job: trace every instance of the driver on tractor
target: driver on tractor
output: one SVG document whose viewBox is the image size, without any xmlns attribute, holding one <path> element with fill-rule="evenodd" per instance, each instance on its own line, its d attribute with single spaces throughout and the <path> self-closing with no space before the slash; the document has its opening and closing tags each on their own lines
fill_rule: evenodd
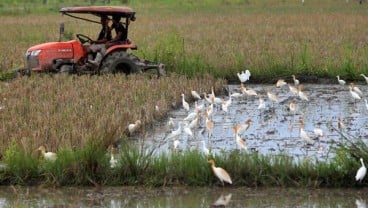
<svg viewBox="0 0 368 208">
<path fill-rule="evenodd" d="M 89 62 L 96 65 L 99 65 L 100 61 L 101 61 L 106 50 L 106 44 L 107 42 L 112 40 L 111 29 L 108 24 L 109 20 L 107 16 L 105 15 L 101 15 L 101 23 L 102 27 L 100 32 L 96 41 L 91 41 L 91 45 L 86 47 L 87 52 L 90 53 L 96 54 L 94 61 L 89 58 Z"/>
<path fill-rule="evenodd" d="M 116 15 L 114 15 L 112 19 L 113 23 L 112 24 L 111 29 L 114 29 L 116 33 L 116 35 L 112 40 L 107 42 L 106 44 L 106 48 L 108 48 L 114 45 L 118 44 L 129 43 L 129 41 L 127 37 L 127 30 L 125 26 L 120 22 L 121 18 L 120 16 Z M 130 22 L 129 18 L 127 24 L 129 24 L 129 20 Z"/>
</svg>

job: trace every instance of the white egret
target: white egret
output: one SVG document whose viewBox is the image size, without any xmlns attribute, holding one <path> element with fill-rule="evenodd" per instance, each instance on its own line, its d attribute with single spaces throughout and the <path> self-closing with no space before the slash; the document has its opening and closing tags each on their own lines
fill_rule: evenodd
<svg viewBox="0 0 368 208">
<path fill-rule="evenodd" d="M 239 136 L 239 130 L 240 126 L 238 125 L 233 127 L 235 138 L 237 145 L 241 151 L 243 149 L 246 150 L 247 150 L 247 146 L 246 141 Z"/>
<path fill-rule="evenodd" d="M 298 95 L 300 99 L 307 101 L 309 101 L 309 100 L 306 94 L 302 91 L 303 85 L 299 85 L 298 88 Z"/>
<path fill-rule="evenodd" d="M 202 145 L 202 150 L 204 153 L 204 154 L 208 156 L 210 153 L 209 149 L 206 147 L 206 144 L 204 140 L 201 141 Z"/>
<path fill-rule="evenodd" d="M 193 133 L 190 128 L 188 123 L 185 122 L 184 125 L 183 131 L 188 135 L 191 137 L 195 137 L 193 135 Z"/>
<path fill-rule="evenodd" d="M 232 103 L 232 99 L 230 95 L 229 98 L 229 99 L 225 101 L 224 99 L 222 102 L 221 109 L 226 112 L 228 112 L 228 108 Z"/>
<path fill-rule="evenodd" d="M 278 99 L 276 95 L 270 92 L 269 88 L 265 88 L 265 90 L 269 99 L 273 102 L 278 102 Z"/>
<path fill-rule="evenodd" d="M 360 74 L 360 76 L 362 76 L 365 80 L 368 85 L 368 77 L 363 74 Z"/>
<path fill-rule="evenodd" d="M 341 131 L 344 131 L 342 130 L 346 129 L 346 127 L 344 123 L 342 121 L 340 117 L 338 117 L 338 123 L 337 121 L 338 125 L 338 129 Z"/>
<path fill-rule="evenodd" d="M 295 101 L 293 100 L 292 99 L 289 105 L 289 109 L 290 111 L 295 112 L 296 108 Z"/>
<path fill-rule="evenodd" d="M 286 85 L 287 85 L 287 84 L 284 79 L 279 79 L 276 83 L 276 87 L 278 88 L 283 86 Z"/>
<path fill-rule="evenodd" d="M 44 158 L 45 159 L 49 161 L 53 161 L 52 162 L 56 161 L 57 157 L 57 154 L 53 152 L 46 152 L 46 147 L 43 145 L 42 145 L 36 150 L 41 151 L 42 154 Z"/>
<path fill-rule="evenodd" d="M 364 178 L 367 172 L 367 167 L 366 169 L 365 165 L 363 161 L 363 158 L 360 158 L 361 165 L 362 165 L 358 170 L 355 177 L 356 181 L 360 181 L 361 182 Z"/>
<path fill-rule="evenodd" d="M 113 145 L 110 145 L 110 166 L 111 168 L 115 168 L 117 165 L 117 159 L 114 158 L 114 149 L 115 149 Z"/>
<path fill-rule="evenodd" d="M 177 129 L 172 131 L 167 137 L 168 139 L 173 138 L 179 136 L 182 132 L 182 122 L 180 122 L 178 123 L 178 127 Z"/>
<path fill-rule="evenodd" d="M 345 85 L 347 83 L 343 80 L 339 78 L 341 77 L 338 75 L 336 76 L 339 84 L 341 85 Z"/>
<path fill-rule="evenodd" d="M 192 89 L 191 94 L 194 98 L 199 100 L 202 99 L 199 94 L 199 93 L 194 90 L 193 91 Z"/>
<path fill-rule="evenodd" d="M 249 128 L 252 122 L 252 121 L 251 119 L 247 119 L 244 124 L 242 124 L 236 125 L 236 126 L 238 130 L 236 131 L 240 134 L 241 134 Z"/>
<path fill-rule="evenodd" d="M 189 111 L 190 107 L 189 108 L 189 103 L 185 101 L 185 96 L 182 92 L 181 97 L 182 95 L 182 104 L 183 108 L 187 111 Z"/>
<path fill-rule="evenodd" d="M 297 88 L 292 86 L 289 84 L 288 85 L 289 89 L 292 94 L 297 95 L 298 95 L 298 91 L 299 92 Z"/>
<path fill-rule="evenodd" d="M 209 139 L 212 135 L 213 130 L 214 126 L 214 123 L 208 118 L 208 114 L 209 113 L 205 112 L 205 117 L 206 121 L 205 121 L 207 132 L 208 130 L 208 137 Z"/>
<path fill-rule="evenodd" d="M 237 75 L 241 83 L 243 83 L 249 80 L 249 79 L 251 75 L 250 71 L 248 70 L 244 71 L 240 73 L 237 73 Z"/>
<path fill-rule="evenodd" d="M 353 91 L 357 93 L 358 94 L 360 95 L 358 96 L 363 96 L 363 94 L 361 90 L 356 86 L 355 85 L 354 83 L 350 83 L 351 86 Z"/>
<path fill-rule="evenodd" d="M 352 86 L 349 86 L 349 91 L 351 95 L 355 102 L 355 100 L 360 100 L 361 98 L 357 92 L 352 90 L 353 89 Z"/>
<path fill-rule="evenodd" d="M 175 153 L 178 149 L 180 144 L 181 144 L 179 140 L 174 140 L 173 145 L 173 150 Z"/>
<path fill-rule="evenodd" d="M 224 169 L 220 167 L 216 167 L 215 165 L 215 161 L 212 159 L 211 159 L 207 162 L 211 164 L 211 167 L 216 177 L 219 179 L 223 186 L 224 186 L 224 182 L 231 184 L 232 184 L 232 182 L 231 178 L 228 173 Z"/>
<path fill-rule="evenodd" d="M 298 86 L 300 82 L 298 81 L 300 80 L 296 79 L 295 75 L 292 75 L 292 76 L 294 83 L 295 86 Z"/>
<path fill-rule="evenodd" d="M 262 94 L 260 93 L 258 94 L 259 98 L 259 104 L 257 108 L 258 109 L 264 109 L 266 106 L 264 99 L 262 98 Z"/>
<path fill-rule="evenodd" d="M 306 144 L 313 145 L 314 141 L 311 139 L 307 133 L 308 132 L 305 132 L 303 128 L 304 122 L 301 120 L 299 120 L 299 129 L 300 137 L 306 141 L 308 143 Z"/>
<path fill-rule="evenodd" d="M 140 120 L 136 120 L 134 124 L 129 124 L 128 127 L 129 133 L 132 134 L 139 128 L 140 128 L 141 124 L 141 121 Z"/>
</svg>

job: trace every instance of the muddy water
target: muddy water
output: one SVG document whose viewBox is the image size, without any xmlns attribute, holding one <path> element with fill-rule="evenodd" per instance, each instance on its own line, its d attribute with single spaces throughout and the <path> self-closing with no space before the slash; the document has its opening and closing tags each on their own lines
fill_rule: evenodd
<svg viewBox="0 0 368 208">
<path fill-rule="evenodd" d="M 309 101 L 302 100 L 291 92 L 287 85 L 280 88 L 268 85 L 246 85 L 247 89 L 252 89 L 261 94 L 266 104 L 265 109 L 258 109 L 260 101 L 258 96 L 249 96 L 233 97 L 227 113 L 221 109 L 221 105 L 215 105 L 211 119 L 214 123 L 213 135 L 208 137 L 208 132 L 205 126 L 205 120 L 203 112 L 201 116 L 202 121 L 196 128 L 192 129 L 193 137 L 185 133 L 170 139 L 170 133 L 178 128 L 179 123 L 191 112 L 196 108 L 191 104 L 189 113 L 182 108 L 170 113 L 169 117 L 173 119 L 175 126 L 170 128 L 166 121 L 155 126 L 143 136 L 132 137 L 132 139 L 143 143 L 147 146 L 156 148 L 156 153 L 172 151 L 174 140 L 181 141 L 177 149 L 181 150 L 196 149 L 203 150 L 202 140 L 214 155 L 223 151 L 228 152 L 238 149 L 235 139 L 233 129 L 234 125 L 245 123 L 246 119 L 251 119 L 252 123 L 247 131 L 241 134 L 242 138 L 246 140 L 248 151 L 257 151 L 264 154 L 288 154 L 295 159 L 310 158 L 321 160 L 327 160 L 333 157 L 332 148 L 341 142 L 341 133 L 351 139 L 359 138 L 368 139 L 368 110 L 363 99 L 368 95 L 368 85 L 356 85 L 363 93 L 362 100 L 354 100 L 347 86 L 333 85 L 305 84 L 303 91 L 307 96 Z M 309 146 L 306 141 L 300 137 L 299 122 L 302 118 L 304 124 L 303 129 L 315 143 Z M 272 102 L 267 96 L 265 90 L 267 88 L 278 97 L 278 102 Z M 314 133 L 314 128 L 321 128 L 326 136 L 318 138 Z M 239 85 L 228 85 L 229 93 L 239 92 Z M 289 110 L 289 104 L 293 99 L 297 109 L 293 112 Z M 198 100 L 198 105 L 209 106 L 208 101 Z M 338 123 L 339 117 L 345 127 L 339 130 Z M 230 96 L 216 96 L 227 101 Z"/>
<path fill-rule="evenodd" d="M 98 189 L 92 188 L 69 188 L 51 189 L 19 187 L 0 187 L 0 207 L 111 207 L 116 208 L 120 207 L 153 208 L 166 208 L 173 207 L 177 208 L 198 207 L 210 207 L 214 204 L 227 204 L 227 207 L 360 207 L 358 208 L 366 207 L 366 203 L 368 190 L 364 189 L 351 189 L 347 190 L 327 189 L 316 190 L 298 189 L 277 189 L 273 188 L 265 189 L 231 188 L 184 188 L 186 187 L 174 188 L 148 189 L 128 187 L 102 187 Z"/>
</svg>

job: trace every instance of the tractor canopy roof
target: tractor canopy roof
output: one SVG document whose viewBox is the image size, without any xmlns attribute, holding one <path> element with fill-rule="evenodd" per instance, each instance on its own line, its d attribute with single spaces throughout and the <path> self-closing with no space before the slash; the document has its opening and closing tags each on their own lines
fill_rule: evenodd
<svg viewBox="0 0 368 208">
<path fill-rule="evenodd" d="M 98 16 L 119 16 L 123 18 L 128 18 L 132 21 L 136 20 L 135 19 L 135 11 L 129 7 L 121 6 L 87 6 L 83 7 L 65 7 L 60 9 L 59 12 L 66 15 L 77 18 L 79 18 L 71 14 L 90 14 Z M 84 18 L 80 18 L 78 19 L 82 19 Z"/>
</svg>

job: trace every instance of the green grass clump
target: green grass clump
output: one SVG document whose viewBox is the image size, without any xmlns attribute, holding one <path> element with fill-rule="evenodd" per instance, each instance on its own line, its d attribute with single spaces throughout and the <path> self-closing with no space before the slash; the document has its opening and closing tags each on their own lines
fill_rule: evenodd
<svg viewBox="0 0 368 208">
<path fill-rule="evenodd" d="M 242 153 L 238 151 L 229 152 L 207 157 L 197 150 L 181 152 L 170 152 L 157 155 L 153 149 L 148 149 L 123 140 L 118 152 L 114 157 L 119 161 L 116 167 L 111 168 L 109 162 L 110 157 L 107 149 L 98 143 L 93 142 L 79 150 L 70 150 L 64 149 L 57 152 L 58 158 L 55 162 L 47 161 L 23 150 L 15 143 L 8 149 L 4 160 L 8 167 L 1 170 L 0 179 L 2 185 L 13 185 L 18 184 L 27 185 L 42 184 L 55 186 L 72 185 L 126 185 L 133 186 L 140 185 L 154 187 L 182 185 L 187 186 L 222 186 L 212 171 L 207 159 L 214 158 L 217 167 L 222 167 L 230 174 L 233 182 L 232 186 L 261 187 L 304 187 L 312 188 L 335 187 L 333 188 L 364 186 L 366 182 L 359 183 L 354 180 L 355 173 L 359 166 L 359 161 L 348 156 L 353 153 L 338 149 L 338 156 L 330 161 L 323 162 L 304 159 L 297 162 L 292 157 L 285 155 L 263 155 L 255 152 L 249 153 Z"/>
</svg>

